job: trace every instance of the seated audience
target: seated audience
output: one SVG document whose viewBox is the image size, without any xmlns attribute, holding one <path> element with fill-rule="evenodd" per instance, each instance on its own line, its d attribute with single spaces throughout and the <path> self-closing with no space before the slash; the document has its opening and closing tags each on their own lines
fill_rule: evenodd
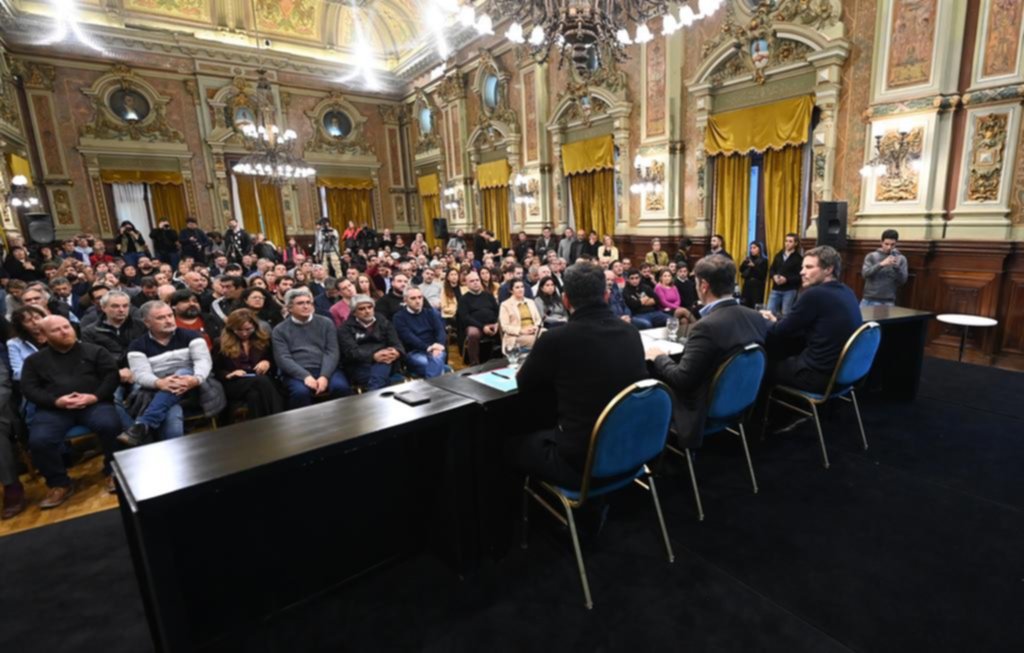
<svg viewBox="0 0 1024 653">
<path fill-rule="evenodd" d="M 315 314 L 312 293 L 303 287 L 290 290 L 285 299 L 289 317 L 273 328 L 272 349 L 275 361 L 285 385 L 288 409 L 298 408 L 310 405 L 315 397 L 338 398 L 350 394 L 350 385 L 345 375 L 339 368 L 339 348 L 337 332 L 331 320 Z"/>
<path fill-rule="evenodd" d="M 421 290 L 424 300 L 428 306 L 438 310 L 441 308 L 441 299 L 443 288 L 443 284 L 437 280 L 434 269 L 428 266 L 422 270 L 422 281 L 416 286 Z"/>
<path fill-rule="evenodd" d="M 330 316 L 336 327 L 340 327 L 348 318 L 351 312 L 352 307 L 351 303 L 355 295 L 355 285 L 347 278 L 338 282 L 338 301 L 331 306 L 330 311 Z"/>
<path fill-rule="evenodd" d="M 654 238 L 651 243 L 652 250 L 645 255 L 645 262 L 653 266 L 667 266 L 669 262 L 669 257 L 667 252 L 663 250 L 660 240 L 658 238 Z"/>
<path fill-rule="evenodd" d="M 67 473 L 62 453 L 68 431 L 75 426 L 84 426 L 97 434 L 104 452 L 104 475 L 108 477 L 107 490 L 113 490 L 110 464 L 121 422 L 112 400 L 118 385 L 116 360 L 100 346 L 79 342 L 71 323 L 62 316 L 48 316 L 42 324 L 49 347 L 26 359 L 22 375 L 21 392 L 36 408 L 29 430 L 29 445 L 34 463 L 46 481 L 48 493 L 38 506 L 45 510 L 63 504 L 73 492 L 73 484 Z"/>
<path fill-rule="evenodd" d="M 459 270 L 453 267 L 448 270 L 444 277 L 444 281 L 442 285 L 441 303 L 440 307 L 442 318 L 446 320 L 455 320 L 458 305 L 458 301 L 461 294 L 461 287 L 459 281 Z"/>
<path fill-rule="evenodd" d="M 494 337 L 498 335 L 499 325 L 499 306 L 494 296 L 483 291 L 478 273 L 470 272 L 466 276 L 467 291 L 460 296 L 456 316 L 456 322 L 465 342 L 465 358 L 468 365 L 476 365 L 480 363 L 480 342 L 483 337 Z"/>
<path fill-rule="evenodd" d="M 219 337 L 222 325 L 216 318 L 207 313 L 203 313 L 198 299 L 190 289 L 176 291 L 171 297 L 168 303 L 173 309 L 176 325 L 180 328 L 198 332 L 207 344 L 209 350 L 212 351 L 214 341 Z"/>
<path fill-rule="evenodd" d="M 533 348 L 543 322 L 535 301 L 525 297 L 525 282 L 520 279 L 516 279 L 511 282 L 511 296 L 500 305 L 499 320 L 505 347 L 517 346 L 527 348 Z"/>
<path fill-rule="evenodd" d="M 127 356 L 130 344 L 145 334 L 146 328 L 143 323 L 131 317 L 131 306 L 129 296 L 121 291 L 111 291 L 103 296 L 99 306 L 102 316 L 97 322 L 84 329 L 82 335 L 82 341 L 100 346 L 112 354 L 117 361 L 120 383 L 127 384 L 134 382 Z"/>
<path fill-rule="evenodd" d="M 322 284 L 311 284 L 322 289 L 318 294 L 313 286 L 309 289 L 314 292 L 314 298 L 315 312 L 322 316 L 330 318 L 331 316 L 330 310 L 340 299 L 340 293 L 338 287 L 338 280 L 334 277 L 327 277 L 323 279 Z"/>
<path fill-rule="evenodd" d="M 246 290 L 247 284 L 243 277 L 236 275 L 224 275 L 219 279 L 222 296 L 214 300 L 211 305 L 210 311 L 220 323 L 223 323 L 231 312 L 238 307 L 242 293 Z"/>
<path fill-rule="evenodd" d="M 13 381 L 20 381 L 24 363 L 26 359 L 46 346 L 47 339 L 43 329 L 43 320 L 49 315 L 44 309 L 38 306 L 24 306 L 14 311 L 11 318 L 11 327 L 15 336 L 7 341 L 7 352 Z"/>
<path fill-rule="evenodd" d="M 415 375 L 424 378 L 431 378 L 442 375 L 446 366 L 447 352 L 446 342 L 447 338 L 444 323 L 438 312 L 427 305 L 420 286 L 407 288 L 405 295 L 405 306 L 395 314 L 393 324 L 406 352 L 405 361 L 406 368 Z"/>
<path fill-rule="evenodd" d="M 564 293 L 570 313 L 568 324 L 539 338 L 533 351 L 517 372 L 518 390 L 539 415 L 557 412 L 557 422 L 510 442 L 508 452 L 515 467 L 521 471 L 564 487 L 579 488 L 592 431 L 597 419 L 612 398 L 629 385 L 647 377 L 642 341 L 637 331 L 612 314 L 607 304 L 607 288 L 603 270 L 595 264 L 579 263 L 567 269 L 564 280 Z"/>
<path fill-rule="evenodd" d="M 283 321 L 282 307 L 272 298 L 265 288 L 254 286 L 245 290 L 240 297 L 240 307 L 252 311 L 260 321 L 268 326 L 268 331 Z"/>
<path fill-rule="evenodd" d="M 618 284 L 616 274 L 610 270 L 606 270 L 605 274 L 608 293 L 608 304 L 614 315 L 622 321 L 633 324 L 638 329 L 647 329 L 651 328 L 651 323 L 644 318 L 635 316 L 626 304 Z"/>
<path fill-rule="evenodd" d="M 658 302 L 654 291 L 641 282 L 641 273 L 635 269 L 631 269 L 626 273 L 627 283 L 622 292 L 624 301 L 629 308 L 634 318 L 640 317 L 656 328 L 665 326 L 667 319 L 667 315 L 659 309 Z"/>
<path fill-rule="evenodd" d="M 402 273 L 397 273 L 391 279 L 390 289 L 385 295 L 376 301 L 375 313 L 384 316 L 389 321 L 402 306 L 404 301 L 404 293 L 408 284 L 408 276 Z"/>
<path fill-rule="evenodd" d="M 681 307 L 681 302 L 678 290 L 674 282 L 672 272 L 666 268 L 659 273 L 659 281 L 654 290 L 659 305 L 662 310 L 668 314 L 672 314 Z"/>
<path fill-rule="evenodd" d="M 619 260 L 619 251 L 610 235 L 605 235 L 603 239 L 603 244 L 598 248 L 597 259 L 602 265 L 607 266 L 611 265 L 614 262 Z"/>
<path fill-rule="evenodd" d="M 352 314 L 338 330 L 338 336 L 341 355 L 348 378 L 370 391 L 387 386 L 392 375 L 398 372 L 398 366 L 405 351 L 394 327 L 386 316 L 379 313 L 375 314 L 373 299 L 365 295 L 357 295 L 353 300 Z"/>
<path fill-rule="evenodd" d="M 675 425 L 682 448 L 699 446 L 707 411 L 708 395 L 717 369 L 730 356 L 750 344 L 764 344 L 767 330 L 765 323 L 758 313 L 740 304 L 733 296 L 736 273 L 736 267 L 733 261 L 724 257 L 713 257 L 700 260 L 695 269 L 697 291 L 702 302 L 701 317 L 690 329 L 682 357 L 677 363 L 662 351 L 652 347 L 645 352 L 654 376 L 668 383 L 675 391 Z"/>
<path fill-rule="evenodd" d="M 537 307 L 543 321 L 543 327 L 548 328 L 564 325 L 568 319 L 568 312 L 565 307 L 554 280 L 549 276 L 544 276 L 538 283 L 538 291 L 535 300 Z"/>
<path fill-rule="evenodd" d="M 248 418 L 257 418 L 281 412 L 284 406 L 284 402 L 275 380 L 270 333 L 262 329 L 256 316 L 249 309 L 238 309 L 229 314 L 226 324 L 220 335 L 218 350 L 214 358 L 214 371 L 222 383 L 228 401 L 245 402 Z"/>
<path fill-rule="evenodd" d="M 694 280 L 689 273 L 688 264 L 684 261 L 676 261 L 675 285 L 680 297 L 680 302 L 682 307 L 694 313 L 699 300 Z"/>
</svg>

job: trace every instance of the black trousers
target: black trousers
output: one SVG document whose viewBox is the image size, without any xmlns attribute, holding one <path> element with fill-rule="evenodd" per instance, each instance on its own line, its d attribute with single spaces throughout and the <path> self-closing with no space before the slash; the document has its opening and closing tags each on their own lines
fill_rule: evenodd
<svg viewBox="0 0 1024 653">
<path fill-rule="evenodd" d="M 573 456 L 567 456 L 560 442 L 567 438 L 566 434 L 556 428 L 548 429 L 510 438 L 506 444 L 505 458 L 514 470 L 565 488 L 578 489 L 582 482 L 582 474 Z"/>
<path fill-rule="evenodd" d="M 245 402 L 249 419 L 262 417 L 282 412 L 284 408 L 284 399 L 274 379 L 266 375 L 255 375 L 227 380 L 223 384 L 228 401 Z"/>
</svg>

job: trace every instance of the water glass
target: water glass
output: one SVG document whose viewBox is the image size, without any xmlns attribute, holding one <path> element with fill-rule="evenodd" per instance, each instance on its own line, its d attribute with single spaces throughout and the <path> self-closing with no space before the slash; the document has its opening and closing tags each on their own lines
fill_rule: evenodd
<svg viewBox="0 0 1024 653">
<path fill-rule="evenodd" d="M 680 324 L 678 319 L 673 316 L 669 316 L 666 322 L 666 339 L 670 341 L 675 342 L 677 339 Z"/>
</svg>

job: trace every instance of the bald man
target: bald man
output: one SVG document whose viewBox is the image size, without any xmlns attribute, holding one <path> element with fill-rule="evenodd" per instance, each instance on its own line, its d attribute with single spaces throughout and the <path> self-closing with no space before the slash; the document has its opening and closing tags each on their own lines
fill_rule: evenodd
<svg viewBox="0 0 1024 653">
<path fill-rule="evenodd" d="M 61 450 L 68 431 L 75 426 L 84 426 L 98 435 L 104 452 L 104 473 L 107 477 L 107 490 L 113 491 L 110 462 L 122 425 L 113 403 L 113 396 L 120 380 L 116 360 L 108 351 L 96 345 L 79 342 L 71 324 L 65 317 L 49 316 L 42 323 L 48 347 L 28 357 L 22 371 L 21 390 L 26 399 L 36 405 L 37 410 L 30 426 L 29 445 L 34 463 L 44 477 L 49 490 L 39 507 L 45 510 L 63 504 L 74 490 L 61 455 Z"/>
</svg>

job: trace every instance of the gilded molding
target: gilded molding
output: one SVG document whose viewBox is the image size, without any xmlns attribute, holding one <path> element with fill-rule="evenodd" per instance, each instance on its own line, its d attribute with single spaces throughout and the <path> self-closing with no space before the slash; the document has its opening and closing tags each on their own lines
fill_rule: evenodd
<svg viewBox="0 0 1024 653">
<path fill-rule="evenodd" d="M 1009 118 L 1009 114 L 1005 112 L 974 116 L 974 133 L 971 145 L 971 154 L 966 199 L 975 202 L 995 202 L 999 199 Z"/>
<path fill-rule="evenodd" d="M 167 122 L 166 111 L 170 98 L 160 95 L 153 87 L 137 76 L 133 70 L 121 63 L 111 67 L 110 72 L 96 80 L 92 87 L 80 91 L 90 99 L 94 110 L 93 120 L 79 128 L 79 136 L 104 140 L 125 140 L 176 143 L 185 143 L 183 133 L 171 127 Z M 137 121 L 128 121 L 117 115 L 110 107 L 110 96 L 118 90 L 133 91 L 142 95 L 150 105 L 150 112 Z"/>
<path fill-rule="evenodd" d="M 41 89 L 49 91 L 53 91 L 56 74 L 54 66 L 32 61 L 27 61 L 20 59 L 13 60 L 13 72 L 22 79 L 23 83 L 26 88 L 37 89 Z"/>
<path fill-rule="evenodd" d="M 873 118 L 916 112 L 927 109 L 936 109 L 940 111 L 946 111 L 954 109 L 963 101 L 959 95 L 952 94 L 950 95 L 939 95 L 900 102 L 881 104 L 870 107 L 863 112 L 863 118 L 867 121 Z"/>
</svg>

